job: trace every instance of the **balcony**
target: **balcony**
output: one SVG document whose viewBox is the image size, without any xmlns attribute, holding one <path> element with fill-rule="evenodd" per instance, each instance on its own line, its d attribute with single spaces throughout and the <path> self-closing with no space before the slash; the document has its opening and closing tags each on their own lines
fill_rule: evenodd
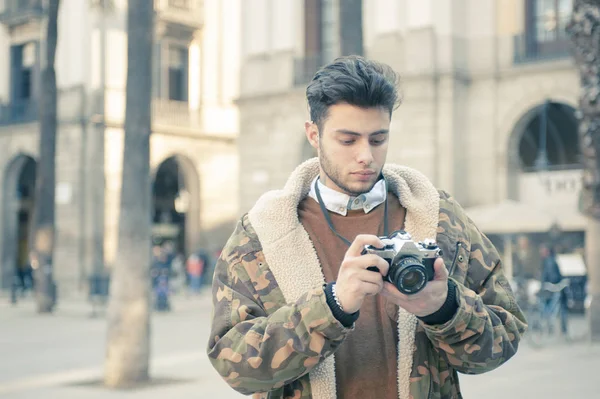
<svg viewBox="0 0 600 399">
<path fill-rule="evenodd" d="M 85 112 L 85 92 L 83 86 L 79 85 L 60 89 L 57 94 L 57 114 L 58 122 L 63 123 L 78 123 L 83 120 Z M 4 126 L 22 124 L 36 122 L 39 120 L 39 101 L 36 97 L 28 99 L 16 101 L 8 104 L 0 104 L 0 126 Z"/>
<path fill-rule="evenodd" d="M 535 62 L 553 61 L 554 60 L 569 58 L 570 56 L 570 43 L 568 39 L 562 37 L 556 40 L 543 42 L 537 41 L 532 35 L 522 34 L 514 37 L 513 42 L 514 56 L 513 60 L 515 64 L 521 64 Z"/>
<path fill-rule="evenodd" d="M 157 15 L 157 20 L 165 22 L 172 25 L 191 27 L 197 29 L 202 27 L 204 23 L 204 4 L 203 0 L 155 0 L 155 8 Z"/>
<path fill-rule="evenodd" d="M 182 129 L 186 130 L 199 131 L 203 129 L 202 120 L 202 115 L 200 110 L 191 110 L 187 102 L 182 102 L 164 99 L 154 98 L 152 104 L 153 128 L 164 129 Z"/>
<path fill-rule="evenodd" d="M 202 110 L 194 110 L 189 108 L 189 103 L 153 97 L 151 105 L 152 119 L 152 126 L 153 130 L 164 131 L 177 131 L 185 133 L 196 133 L 203 130 Z M 126 94 L 124 89 L 108 88 L 103 99 L 101 92 L 93 93 L 89 103 L 94 119 L 101 120 L 104 111 L 104 120 L 110 125 L 122 127 L 124 125 L 126 109 Z M 104 106 L 101 104 L 104 99 Z"/>
<path fill-rule="evenodd" d="M 0 0 L 0 23 L 11 27 L 25 23 L 30 20 L 36 18 L 42 18 L 44 11 L 42 0 Z"/>
<path fill-rule="evenodd" d="M 311 81 L 315 74 L 323 64 L 323 57 L 320 55 L 315 55 L 302 58 L 298 58 L 294 60 L 294 85 L 298 86 L 302 86 L 307 84 Z"/>
<path fill-rule="evenodd" d="M 38 113 L 37 101 L 32 99 L 28 100 L 22 100 L 9 104 L 0 104 L 0 126 L 28 123 L 37 121 L 39 116 Z"/>
</svg>

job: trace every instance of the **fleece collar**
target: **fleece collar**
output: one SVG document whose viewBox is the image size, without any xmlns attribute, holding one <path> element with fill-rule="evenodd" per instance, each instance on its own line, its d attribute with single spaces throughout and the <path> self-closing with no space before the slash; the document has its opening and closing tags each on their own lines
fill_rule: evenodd
<svg viewBox="0 0 600 399">
<path fill-rule="evenodd" d="M 324 284 L 325 280 L 319 260 L 308 234 L 299 221 L 297 209 L 300 202 L 309 194 L 312 182 L 319 173 L 319 165 L 317 157 L 303 163 L 292 173 L 283 189 L 268 192 L 263 195 L 249 213 L 249 219 L 257 234 L 262 246 L 265 258 L 287 302 L 292 303 L 298 300 L 302 294 L 315 287 Z M 423 174 L 411 168 L 395 165 L 386 165 L 383 169 L 383 174 L 391 191 L 398 197 L 402 206 L 406 209 L 405 230 L 412 235 L 413 240 L 421 241 L 427 238 L 435 238 L 439 215 L 439 195 L 437 190 Z M 416 317 L 399 308 L 398 327 L 399 336 L 398 371 L 398 399 L 408 399 L 413 356 L 413 351 L 417 321 Z M 317 399 L 336 399 L 336 392 L 334 355 L 327 358 L 309 373 L 312 398 Z"/>
</svg>

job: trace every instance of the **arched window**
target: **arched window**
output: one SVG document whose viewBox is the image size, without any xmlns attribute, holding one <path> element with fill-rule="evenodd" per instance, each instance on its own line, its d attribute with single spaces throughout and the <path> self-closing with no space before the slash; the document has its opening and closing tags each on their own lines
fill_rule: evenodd
<svg viewBox="0 0 600 399">
<path fill-rule="evenodd" d="M 199 249 L 200 239 L 200 207 L 199 178 L 193 162 L 183 155 L 175 155 L 164 160 L 158 167 L 154 176 L 152 189 L 153 199 L 153 240 L 155 244 L 170 242 L 178 253 L 188 254 Z"/>
<path fill-rule="evenodd" d="M 29 241 L 35 198 L 36 162 L 30 155 L 20 154 L 7 164 L 4 174 L 2 201 L 3 222 L 2 227 L 3 240 L 2 245 L 2 262 L 0 266 L 0 288 L 8 288 L 12 283 L 14 274 L 18 270 L 26 270 L 29 263 Z"/>
<path fill-rule="evenodd" d="M 553 170 L 579 168 L 581 164 L 578 134 L 578 123 L 573 108 L 565 104 L 551 102 L 547 102 L 532 111 L 533 115 L 530 120 L 525 126 L 518 145 L 518 152 L 521 168 L 524 172 L 528 172 L 543 169 Z"/>
</svg>

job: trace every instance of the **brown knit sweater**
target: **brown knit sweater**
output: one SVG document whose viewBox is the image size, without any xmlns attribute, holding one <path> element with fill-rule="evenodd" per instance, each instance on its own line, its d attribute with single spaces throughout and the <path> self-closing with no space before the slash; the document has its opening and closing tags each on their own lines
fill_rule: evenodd
<svg viewBox="0 0 600 399">
<path fill-rule="evenodd" d="M 335 353 L 335 360 L 337 391 L 337 397 L 341 399 L 371 398 L 386 399 L 394 399 L 398 398 L 397 383 L 397 344 L 398 340 L 397 325 L 397 306 L 389 302 L 381 295 L 367 297 L 360 310 L 360 316 L 355 325 L 355 329 Z M 342 261 L 348 246 L 331 231 L 318 204 L 314 199 L 308 197 L 300 203 L 298 210 L 299 219 L 310 236 L 320 261 L 327 282 L 335 281 Z M 329 211 L 335 230 L 351 242 L 358 234 L 373 234 L 379 236 L 383 235 L 383 226 L 384 205 L 382 204 L 367 214 L 362 210 L 349 211 L 346 217 Z M 402 228 L 404 224 L 405 210 L 393 194 L 388 193 L 388 211 L 389 233 Z"/>
</svg>

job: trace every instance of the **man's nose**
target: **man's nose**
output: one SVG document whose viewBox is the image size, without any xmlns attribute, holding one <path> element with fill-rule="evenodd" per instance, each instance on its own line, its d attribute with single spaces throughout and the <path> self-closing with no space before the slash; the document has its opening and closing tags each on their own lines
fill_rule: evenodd
<svg viewBox="0 0 600 399">
<path fill-rule="evenodd" d="M 358 151 L 357 158 L 357 162 L 361 164 L 363 164 L 367 166 L 371 164 L 373 161 L 373 156 L 371 148 L 372 147 L 368 144 L 365 144 L 361 145 Z"/>
</svg>

